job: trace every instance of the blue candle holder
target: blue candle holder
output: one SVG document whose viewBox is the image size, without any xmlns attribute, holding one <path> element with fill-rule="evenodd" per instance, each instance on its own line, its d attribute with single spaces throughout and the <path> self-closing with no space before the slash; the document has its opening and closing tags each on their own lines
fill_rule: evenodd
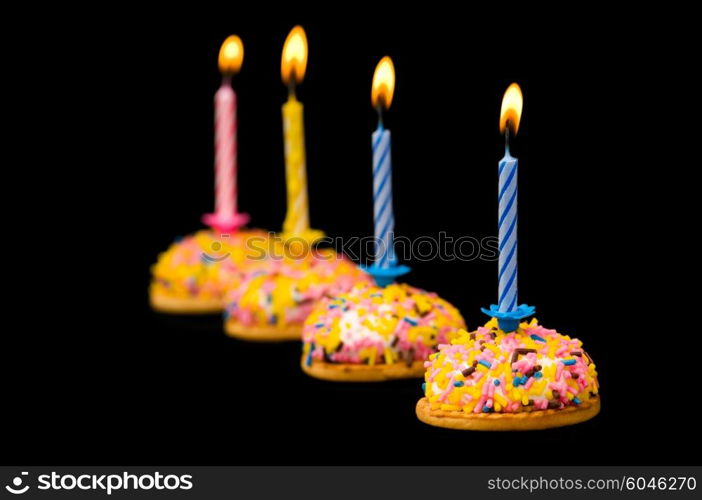
<svg viewBox="0 0 702 500">
<path fill-rule="evenodd" d="M 403 275 L 411 271 L 410 267 L 403 265 L 393 265 L 389 267 L 378 267 L 375 263 L 369 267 L 359 266 L 362 270 L 370 274 L 374 279 L 377 285 L 381 287 L 384 287 L 394 282 L 396 277 Z"/>
<path fill-rule="evenodd" d="M 507 333 L 515 331 L 518 327 L 521 319 L 534 315 L 535 310 L 535 306 L 531 306 L 526 304 L 519 305 L 514 311 L 508 312 L 503 312 L 499 311 L 498 305 L 492 304 L 489 309 L 481 308 L 481 311 L 487 315 L 498 319 L 498 327 L 503 331 Z"/>
</svg>

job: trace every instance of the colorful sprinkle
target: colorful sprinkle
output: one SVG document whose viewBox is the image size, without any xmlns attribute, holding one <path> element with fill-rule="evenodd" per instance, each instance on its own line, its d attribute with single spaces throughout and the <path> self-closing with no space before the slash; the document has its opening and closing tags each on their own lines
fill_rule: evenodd
<svg viewBox="0 0 702 500">
<path fill-rule="evenodd" d="M 585 370 L 572 352 L 578 352 L 582 345 L 580 341 L 542 327 L 535 322 L 523 323 L 517 331 L 507 334 L 498 329 L 496 320 L 492 320 L 472 333 L 461 331 L 448 342 L 440 346 L 438 355 L 432 357 L 426 362 L 427 378 L 424 396 L 437 408 L 457 407 L 456 411 L 479 413 L 483 412 L 514 413 L 562 409 L 579 404 L 597 396 L 598 385 L 596 369 L 593 362 L 588 364 Z"/>
<path fill-rule="evenodd" d="M 458 310 L 434 294 L 402 284 L 393 284 L 383 288 L 365 284 L 357 284 L 352 290 L 337 297 L 334 301 L 323 300 L 320 305 L 312 309 L 303 327 L 303 342 L 314 342 L 318 347 L 314 357 L 328 363 L 351 364 L 384 364 L 405 363 L 410 365 L 416 361 L 424 363 L 439 362 L 444 359 L 436 355 L 439 345 L 448 343 L 451 335 L 466 326 Z M 423 310 L 422 316 L 416 316 L 418 310 Z"/>
<path fill-rule="evenodd" d="M 309 344 L 309 351 L 306 358 L 306 366 L 311 366 L 312 362 L 312 355 L 314 351 L 314 344 Z"/>
</svg>

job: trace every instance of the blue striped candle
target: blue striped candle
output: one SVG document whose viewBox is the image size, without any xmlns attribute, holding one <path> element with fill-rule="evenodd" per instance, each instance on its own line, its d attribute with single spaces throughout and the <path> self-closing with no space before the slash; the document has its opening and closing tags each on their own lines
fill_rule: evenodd
<svg viewBox="0 0 702 500">
<path fill-rule="evenodd" d="M 393 245 L 394 217 L 392 202 L 392 177 L 391 150 L 391 133 L 380 124 L 372 135 L 373 165 L 374 211 L 375 245 L 375 265 L 382 269 L 393 267 L 396 263 Z"/>
<path fill-rule="evenodd" d="M 518 305 L 517 232 L 518 212 L 517 208 L 518 190 L 518 160 L 511 156 L 509 146 L 510 133 L 516 135 L 519 127 L 523 103 L 521 88 L 514 82 L 508 88 L 503 98 L 500 119 L 500 131 L 505 134 L 505 154 L 498 164 L 499 185 L 498 190 L 498 235 L 499 239 L 498 292 L 498 303 L 486 308 L 481 308 L 482 312 L 497 319 L 499 328 L 505 332 L 512 332 L 518 329 L 521 320 L 534 314 L 535 308 L 526 304 Z"/>
<path fill-rule="evenodd" d="M 375 246 L 373 266 L 363 268 L 372 275 L 377 285 L 383 287 L 393 283 L 396 278 L 410 271 L 410 267 L 399 265 L 394 250 L 394 216 L 392 202 L 392 182 L 391 137 L 390 131 L 384 128 L 382 117 L 383 110 L 389 109 L 394 92 L 395 78 L 394 66 L 390 57 L 385 56 L 378 63 L 374 73 L 371 94 L 371 103 L 378 113 L 378 127 L 372 135 L 373 171 L 374 225 Z"/>
<path fill-rule="evenodd" d="M 503 312 L 511 312 L 516 309 L 518 297 L 517 280 L 518 273 L 517 262 L 517 222 L 518 218 L 517 207 L 518 185 L 517 179 L 518 165 L 518 160 L 510 155 L 509 149 L 507 146 L 504 157 L 499 161 L 498 215 L 499 251 L 498 279 L 499 283 L 498 298 L 498 311 Z"/>
</svg>

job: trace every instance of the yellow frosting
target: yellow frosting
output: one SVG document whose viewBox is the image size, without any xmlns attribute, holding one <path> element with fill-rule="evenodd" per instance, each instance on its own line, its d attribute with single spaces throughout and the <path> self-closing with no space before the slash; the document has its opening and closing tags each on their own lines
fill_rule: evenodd
<svg viewBox="0 0 702 500">
<path fill-rule="evenodd" d="M 330 249 L 316 250 L 301 259 L 292 259 L 270 260 L 265 267 L 254 271 L 245 278 L 238 287 L 233 287 L 227 295 L 227 306 L 225 312 L 228 320 L 249 326 L 302 324 L 316 303 L 323 298 L 350 290 L 354 284 L 361 282 L 370 282 L 371 278 L 348 259 Z"/>
<path fill-rule="evenodd" d="M 184 298 L 193 297 L 207 299 L 223 297 L 227 288 L 238 284 L 245 274 L 260 266 L 264 266 L 268 242 L 267 234 L 262 231 L 239 231 L 230 235 L 221 235 L 210 230 L 202 230 L 176 241 L 164 252 L 160 254 L 156 263 L 152 268 L 152 293 Z"/>
<path fill-rule="evenodd" d="M 521 323 L 517 331 L 507 334 L 499 329 L 495 318 L 472 333 L 461 331 L 447 344 L 440 346 L 439 352 L 431 355 L 425 365 L 426 369 L 424 390 L 432 409 L 469 412 L 518 412 L 557 409 L 580 404 L 597 397 L 599 389 L 595 364 L 583 349 L 580 341 L 540 326 L 536 320 Z"/>
</svg>

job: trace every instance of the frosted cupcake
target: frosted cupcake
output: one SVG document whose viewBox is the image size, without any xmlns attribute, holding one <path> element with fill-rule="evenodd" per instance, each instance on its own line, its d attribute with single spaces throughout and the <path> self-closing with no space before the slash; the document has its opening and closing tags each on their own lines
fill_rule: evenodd
<svg viewBox="0 0 702 500">
<path fill-rule="evenodd" d="M 303 332 L 303 342 L 302 369 L 311 376 L 332 381 L 379 381 L 402 378 L 420 377 L 424 370 L 424 361 L 465 324 L 457 309 L 436 295 L 405 284 L 392 284 L 382 288 L 368 284 L 358 285 L 348 293 L 339 295 L 318 305 L 306 321 Z"/>
<path fill-rule="evenodd" d="M 287 258 L 278 260 L 269 260 L 264 268 L 252 272 L 237 286 L 232 288 L 227 297 L 227 304 L 225 312 L 225 332 L 231 336 L 248 340 L 272 341 L 300 339 L 304 322 L 319 301 L 349 291 L 355 284 L 371 282 L 371 278 L 345 257 L 330 249 L 315 250 L 309 255 L 300 259 Z"/>
<path fill-rule="evenodd" d="M 238 231 L 226 236 L 210 230 L 201 230 L 196 233 L 177 240 L 164 252 L 159 255 L 156 263 L 152 268 L 152 280 L 149 291 L 151 307 L 161 312 L 187 314 L 208 313 L 218 313 L 223 311 L 225 304 L 225 292 L 239 284 L 247 273 L 262 265 L 263 258 L 268 239 L 265 232 L 252 230 Z"/>
<path fill-rule="evenodd" d="M 498 320 L 494 318 L 471 334 L 463 330 L 447 344 L 441 345 L 438 353 L 431 355 L 425 366 L 424 397 L 418 402 L 416 410 L 419 419 L 428 424 L 456 429 L 479 430 L 526 430 L 550 428 L 578 423 L 594 417 L 600 410 L 599 387 L 595 364 L 584 350 L 580 341 L 541 326 L 534 318 L 530 323 L 522 322 L 514 332 L 506 333 L 499 329 Z"/>
</svg>

